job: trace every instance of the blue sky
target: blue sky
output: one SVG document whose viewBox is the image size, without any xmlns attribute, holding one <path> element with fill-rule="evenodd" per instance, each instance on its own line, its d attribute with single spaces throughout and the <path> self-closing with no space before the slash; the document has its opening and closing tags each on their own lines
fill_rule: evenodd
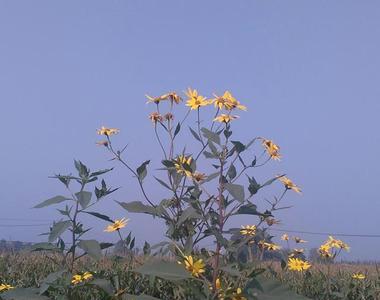
<svg viewBox="0 0 380 300">
<path fill-rule="evenodd" d="M 283 171 L 304 189 L 303 197 L 290 193 L 286 203 L 295 206 L 279 216 L 283 223 L 280 227 L 300 230 L 362 234 L 380 234 L 378 216 L 380 210 L 377 155 L 380 151 L 379 124 L 380 100 L 379 70 L 380 26 L 380 5 L 377 1 L 95 1 L 0 1 L 0 125 L 3 130 L 1 149 L 0 225 L 45 223 L 54 218 L 54 209 L 32 210 L 33 205 L 51 196 L 64 192 L 61 186 L 47 177 L 55 173 L 68 173 L 73 171 L 72 159 L 81 159 L 93 169 L 114 166 L 105 152 L 94 145 L 98 138 L 94 132 L 101 124 L 122 129 L 117 141 L 129 143 L 128 158 L 136 165 L 145 159 L 153 159 L 153 167 L 159 165 L 160 154 L 147 116 L 153 109 L 145 104 L 144 94 L 158 95 L 171 90 L 184 91 L 189 85 L 207 96 L 228 89 L 250 109 L 235 123 L 235 130 L 242 141 L 255 136 L 266 136 L 280 144 L 284 158 L 280 163 L 271 165 L 263 174 Z M 123 188 L 99 206 L 99 210 L 118 218 L 126 214 L 112 200 L 129 201 L 142 199 L 133 180 L 123 168 L 118 167 L 108 178 L 109 183 Z M 155 220 L 139 215 L 131 216 L 130 228 L 140 240 L 159 241 L 162 228 Z M 347 238 L 352 247 L 350 258 L 379 259 L 380 239 Z M 0 227 L 0 238 L 36 241 L 44 227 Z M 102 230 L 105 224 L 92 223 L 100 239 L 110 239 Z M 312 246 L 318 245 L 325 237 L 305 236 Z M 149 192 L 165 197 L 164 192 L 149 186 Z"/>
</svg>

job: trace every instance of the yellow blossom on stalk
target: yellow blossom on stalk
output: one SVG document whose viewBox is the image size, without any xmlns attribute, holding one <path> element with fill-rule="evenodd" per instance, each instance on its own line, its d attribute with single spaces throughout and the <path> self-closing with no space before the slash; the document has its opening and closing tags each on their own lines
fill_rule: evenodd
<svg viewBox="0 0 380 300">
<path fill-rule="evenodd" d="M 247 300 L 247 298 L 243 296 L 241 288 L 237 288 L 236 293 L 235 291 L 232 295 L 232 298 L 230 299 L 235 300 Z"/>
<path fill-rule="evenodd" d="M 192 162 L 192 158 L 191 156 L 179 155 L 174 161 L 175 168 L 177 173 L 180 174 L 184 174 L 189 177 L 192 177 L 192 172 L 184 168 L 184 165 L 190 166 Z"/>
<path fill-rule="evenodd" d="M 76 285 L 85 281 L 87 281 L 93 278 L 93 276 L 90 272 L 86 272 L 81 275 L 79 274 L 73 275 L 71 282 L 72 284 Z"/>
<path fill-rule="evenodd" d="M 149 119 L 155 124 L 158 122 L 162 122 L 163 120 L 163 118 L 161 114 L 157 112 L 154 112 L 149 115 Z"/>
<path fill-rule="evenodd" d="M 263 139 L 262 144 L 264 147 L 270 158 L 274 160 L 280 160 L 281 156 L 280 152 L 279 154 L 280 149 L 281 148 L 272 141 L 267 139 Z"/>
<path fill-rule="evenodd" d="M 298 243 L 306 243 L 307 241 L 302 239 L 299 237 L 294 237 L 295 242 Z"/>
<path fill-rule="evenodd" d="M 246 106 L 240 104 L 240 102 L 235 99 L 229 91 L 225 91 L 225 93 L 221 96 L 213 95 L 216 97 L 213 100 L 215 107 L 219 108 L 220 109 L 232 110 L 236 108 L 242 110 L 247 110 Z"/>
<path fill-rule="evenodd" d="M 360 273 L 356 273 L 352 274 L 352 278 L 355 279 L 360 280 L 364 280 L 366 277 L 364 274 L 359 272 Z"/>
<path fill-rule="evenodd" d="M 117 134 L 121 131 L 119 129 L 113 128 L 109 128 L 102 126 L 101 128 L 97 130 L 97 134 L 100 135 L 110 136 L 116 134 Z"/>
<path fill-rule="evenodd" d="M 333 256 L 331 252 L 330 251 L 331 247 L 329 245 L 325 244 L 324 244 L 320 246 L 318 250 L 319 254 L 323 257 L 327 258 L 331 258 Z"/>
<path fill-rule="evenodd" d="M 325 245 L 327 245 L 331 248 L 335 248 L 344 250 L 349 251 L 350 247 L 345 243 L 341 240 L 333 238 L 335 237 L 329 236 L 328 240 L 325 243 Z"/>
<path fill-rule="evenodd" d="M 238 118 L 238 116 L 229 115 L 225 114 L 222 114 L 218 116 L 213 120 L 216 121 L 217 121 L 221 123 L 229 123 L 229 122 Z"/>
<path fill-rule="evenodd" d="M 191 175 L 192 179 L 197 182 L 198 182 L 198 183 L 203 181 L 208 177 L 205 174 L 197 171 L 196 171 L 192 174 Z"/>
<path fill-rule="evenodd" d="M 111 225 L 108 225 L 104 231 L 107 232 L 113 232 L 121 229 L 124 228 L 127 224 L 129 220 L 130 219 L 123 218 L 119 220 L 115 220 Z"/>
<path fill-rule="evenodd" d="M 152 97 L 148 95 L 145 96 L 148 98 L 148 102 L 146 103 L 152 103 L 159 104 L 161 101 L 168 100 L 172 103 L 180 104 L 178 103 L 182 100 L 180 96 L 175 92 L 170 92 L 168 93 L 167 93 L 157 97 Z"/>
<path fill-rule="evenodd" d="M 289 258 L 288 261 L 288 266 L 289 270 L 301 272 L 302 271 L 308 270 L 311 266 L 312 265 L 307 262 L 308 261 L 304 261 L 298 258 Z"/>
<path fill-rule="evenodd" d="M 281 236 L 281 240 L 285 241 L 289 241 L 289 235 L 288 234 L 284 234 Z"/>
<path fill-rule="evenodd" d="M 184 256 L 184 263 L 185 267 L 194 277 L 198 277 L 203 273 L 205 272 L 205 264 L 204 264 L 202 259 L 195 261 L 194 260 L 192 256 Z M 181 262 L 178 263 L 182 264 Z"/>
<path fill-rule="evenodd" d="M 0 292 L 2 292 L 12 289 L 14 289 L 14 287 L 10 285 L 6 284 L 0 284 Z"/>
<path fill-rule="evenodd" d="M 188 99 L 186 105 L 187 106 L 188 106 L 192 109 L 190 110 L 195 110 L 203 106 L 206 106 L 212 103 L 211 102 L 210 100 L 206 100 L 206 98 L 198 94 L 197 90 L 193 90 L 190 88 L 188 88 L 188 90 L 186 93 L 187 97 L 188 95 Z"/>
<path fill-rule="evenodd" d="M 247 236 L 254 236 L 256 233 L 256 226 L 254 225 L 247 225 L 245 226 L 241 226 L 240 233 L 241 234 Z"/>
<path fill-rule="evenodd" d="M 279 179 L 284 185 L 287 190 L 290 189 L 298 193 L 301 193 L 301 189 L 288 178 L 284 176 L 280 176 L 282 177 L 279 177 Z"/>
<path fill-rule="evenodd" d="M 166 95 L 166 96 L 171 103 L 174 103 L 179 104 L 182 100 L 182 98 L 175 92 L 171 92 L 167 94 Z"/>
<path fill-rule="evenodd" d="M 259 244 L 261 247 L 270 251 L 275 251 L 281 249 L 281 246 L 277 245 L 273 243 L 269 243 L 264 241 L 260 241 Z"/>
</svg>

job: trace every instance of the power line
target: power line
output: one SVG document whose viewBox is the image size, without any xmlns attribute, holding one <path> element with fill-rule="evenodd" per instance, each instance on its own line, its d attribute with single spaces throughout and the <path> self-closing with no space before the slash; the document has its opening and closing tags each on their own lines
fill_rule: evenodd
<svg viewBox="0 0 380 300">
<path fill-rule="evenodd" d="M 0 224 L 0 227 L 35 227 L 51 225 L 50 223 L 45 223 L 47 224 Z"/>
<path fill-rule="evenodd" d="M 319 232 L 303 231 L 293 230 L 283 229 L 279 229 L 269 228 L 269 230 L 282 232 L 297 233 L 315 235 L 321 235 L 325 236 L 328 235 L 337 236 L 354 237 L 373 238 L 380 238 L 380 235 L 370 234 L 353 234 L 341 233 L 323 232 Z"/>
</svg>

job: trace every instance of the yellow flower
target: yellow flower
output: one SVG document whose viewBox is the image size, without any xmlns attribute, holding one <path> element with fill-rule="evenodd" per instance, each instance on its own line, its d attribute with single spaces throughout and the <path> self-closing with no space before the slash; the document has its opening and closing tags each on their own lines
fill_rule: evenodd
<svg viewBox="0 0 380 300">
<path fill-rule="evenodd" d="M 333 238 L 335 237 L 329 236 L 329 238 L 325 243 L 325 245 L 327 245 L 331 248 L 335 248 L 344 250 L 349 251 L 350 247 L 345 243 L 341 240 Z"/>
<path fill-rule="evenodd" d="M 152 97 L 148 95 L 145 96 L 148 98 L 148 102 L 146 103 L 153 103 L 157 104 L 162 101 L 167 100 L 171 101 L 171 103 L 175 102 L 177 104 L 182 100 L 180 96 L 175 92 L 170 92 L 157 97 Z"/>
<path fill-rule="evenodd" d="M 254 225 L 247 225 L 245 226 L 241 226 L 240 233 L 241 234 L 247 236 L 254 236 L 256 233 L 256 226 Z"/>
<path fill-rule="evenodd" d="M 104 231 L 107 232 L 112 232 L 122 229 L 120 228 L 124 228 L 127 224 L 129 220 L 130 219 L 123 218 L 119 220 L 115 220 L 111 225 L 108 225 Z"/>
<path fill-rule="evenodd" d="M 190 110 L 195 110 L 203 106 L 206 106 L 212 103 L 211 102 L 210 100 L 206 100 L 206 98 L 198 94 L 197 90 L 193 90 L 190 88 L 188 88 L 188 90 L 186 93 L 187 97 L 188 95 L 188 99 L 186 105 L 187 106 L 188 106 L 192 109 Z"/>
<path fill-rule="evenodd" d="M 71 282 L 73 285 L 77 285 L 78 284 L 92 279 L 93 277 L 93 276 L 90 272 L 86 272 L 81 275 L 79 274 L 73 275 Z"/>
<path fill-rule="evenodd" d="M 162 122 L 163 120 L 163 119 L 162 115 L 157 112 L 154 112 L 149 115 L 149 119 L 154 123 L 156 124 L 158 122 Z"/>
<path fill-rule="evenodd" d="M 356 273 L 352 274 L 352 278 L 355 279 L 360 280 L 364 280 L 366 277 L 364 274 L 359 272 L 360 273 Z"/>
<path fill-rule="evenodd" d="M 242 295 L 242 291 L 241 288 L 237 288 L 236 293 L 235 291 L 232 295 L 232 298 L 230 299 L 235 300 L 247 300 L 247 298 Z"/>
<path fill-rule="evenodd" d="M 238 118 L 238 116 L 229 115 L 225 114 L 222 114 L 218 116 L 213 120 L 216 121 L 223 123 L 223 122 L 225 123 L 229 123 L 229 122 Z"/>
<path fill-rule="evenodd" d="M 191 176 L 193 180 L 199 183 L 200 182 L 204 181 L 207 177 L 205 174 L 197 171 L 195 171 Z"/>
<path fill-rule="evenodd" d="M 281 156 L 280 152 L 279 154 L 280 149 L 281 148 L 272 141 L 267 139 L 263 139 L 262 144 L 267 152 L 270 158 L 274 160 L 280 160 Z"/>
<path fill-rule="evenodd" d="M 273 243 L 269 243 L 264 241 L 260 241 L 259 243 L 259 247 L 260 245 L 261 247 L 270 251 L 275 251 L 281 249 L 281 246 L 277 245 Z"/>
<path fill-rule="evenodd" d="M 287 190 L 290 189 L 298 193 L 301 193 L 301 189 L 288 178 L 284 176 L 281 176 L 279 179 L 284 185 Z"/>
<path fill-rule="evenodd" d="M 288 266 L 289 270 L 301 272 L 302 271 L 308 270 L 311 266 L 307 261 L 304 261 L 298 258 L 289 258 L 288 261 Z"/>
<path fill-rule="evenodd" d="M 115 128 L 109 128 L 102 126 L 101 128 L 97 130 L 97 134 L 100 135 L 110 136 L 116 134 L 120 132 L 120 130 Z"/>
<path fill-rule="evenodd" d="M 175 168 L 177 173 L 180 174 L 184 174 L 189 177 L 192 177 L 192 173 L 189 169 L 192 162 L 192 158 L 191 156 L 179 155 L 174 161 Z"/>
<path fill-rule="evenodd" d="M 298 243 L 306 243 L 307 241 L 302 239 L 298 237 L 294 237 L 295 242 Z"/>
<path fill-rule="evenodd" d="M 330 251 L 331 247 L 327 244 L 324 244 L 320 246 L 318 250 L 320 255 L 325 258 L 331 258 L 333 256 L 331 252 Z"/>
<path fill-rule="evenodd" d="M 243 105 L 239 104 L 241 103 L 235 99 L 229 91 L 225 91 L 225 93 L 221 96 L 213 95 L 216 97 L 213 100 L 215 107 L 219 108 L 220 109 L 232 110 L 236 108 L 242 110 L 247 110 L 247 108 Z"/>
<path fill-rule="evenodd" d="M 284 234 L 281 236 L 281 240 L 285 241 L 289 241 L 289 235 L 288 234 Z"/>
<path fill-rule="evenodd" d="M 88 280 L 93 278 L 93 275 L 89 272 L 85 272 L 82 276 L 83 280 Z"/>
<path fill-rule="evenodd" d="M 205 264 L 204 264 L 202 259 L 195 261 L 194 260 L 192 256 L 184 256 L 184 261 L 185 267 L 194 277 L 198 277 L 203 273 L 205 272 Z"/>
<path fill-rule="evenodd" d="M 10 285 L 6 284 L 0 284 L 0 292 L 2 292 L 12 289 L 14 289 L 14 287 Z"/>
</svg>

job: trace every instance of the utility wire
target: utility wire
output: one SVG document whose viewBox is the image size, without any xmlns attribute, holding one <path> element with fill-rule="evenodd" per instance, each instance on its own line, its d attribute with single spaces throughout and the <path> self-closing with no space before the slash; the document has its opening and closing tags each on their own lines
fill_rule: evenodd
<svg viewBox="0 0 380 300">
<path fill-rule="evenodd" d="M 373 238 L 380 238 L 380 235 L 372 234 L 351 234 L 343 233 L 323 232 L 319 232 L 303 231 L 283 229 L 279 229 L 269 228 L 268 230 L 283 232 L 296 233 L 306 234 L 315 235 L 321 235 L 325 236 L 328 235 L 337 236 L 354 237 Z"/>
</svg>

